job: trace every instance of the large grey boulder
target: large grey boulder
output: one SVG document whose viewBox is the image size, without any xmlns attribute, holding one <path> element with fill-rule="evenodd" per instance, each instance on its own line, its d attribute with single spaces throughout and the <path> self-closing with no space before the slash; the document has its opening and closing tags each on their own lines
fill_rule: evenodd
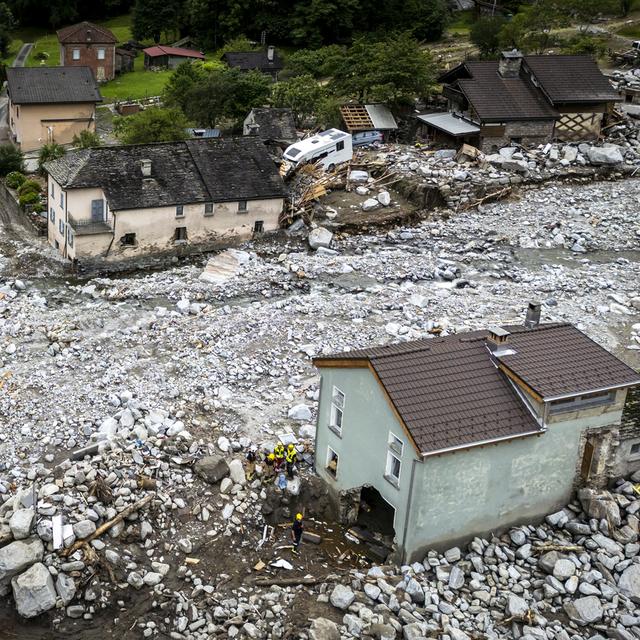
<svg viewBox="0 0 640 640">
<path fill-rule="evenodd" d="M 321 617 L 313 620 L 312 621 L 309 633 L 310 640 L 340 640 L 340 633 L 335 622 Z"/>
<path fill-rule="evenodd" d="M 414 578 L 410 578 L 405 585 L 405 591 L 410 597 L 413 603 L 420 605 L 424 604 L 425 600 L 425 594 L 423 589 L 419 582 Z"/>
<path fill-rule="evenodd" d="M 573 576 L 576 572 L 576 566 L 571 560 L 563 558 L 559 558 L 556 562 L 553 569 L 553 575 L 557 580 L 563 581 Z"/>
<path fill-rule="evenodd" d="M 288 418 L 291 419 L 301 421 L 309 421 L 312 419 L 312 415 L 311 410 L 307 404 L 301 403 L 290 408 L 288 412 Z"/>
<path fill-rule="evenodd" d="M 73 526 L 73 530 L 75 535 L 77 539 L 83 539 L 88 537 L 96 531 L 96 526 L 94 522 L 90 520 L 86 519 L 76 523 Z"/>
<path fill-rule="evenodd" d="M 10 518 L 9 524 L 12 534 L 15 540 L 21 540 L 29 537 L 34 523 L 35 513 L 33 509 L 17 509 Z"/>
<path fill-rule="evenodd" d="M 597 147 L 591 146 L 586 153 L 590 163 L 597 166 L 604 165 L 616 165 L 622 163 L 624 159 L 619 146 L 614 145 L 608 145 L 610 146 Z"/>
<path fill-rule="evenodd" d="M 337 584 L 334 588 L 330 595 L 330 601 L 333 606 L 340 609 L 347 609 L 352 604 L 355 599 L 355 595 L 350 587 L 339 584 Z"/>
<path fill-rule="evenodd" d="M 321 247 L 328 248 L 330 247 L 333 237 L 333 233 L 327 229 L 321 227 L 317 227 L 310 232 L 308 238 L 309 246 L 313 249 L 317 249 Z"/>
<path fill-rule="evenodd" d="M 52 576 L 44 564 L 36 563 L 23 573 L 13 578 L 11 582 L 17 611 L 23 618 L 32 618 L 56 606 L 56 592 Z"/>
<path fill-rule="evenodd" d="M 64 573 L 58 573 L 55 584 L 58 595 L 62 600 L 65 605 L 69 604 L 75 596 L 76 590 L 75 580 L 70 576 Z"/>
<path fill-rule="evenodd" d="M 554 570 L 555 566 L 559 559 L 564 558 L 559 552 L 555 551 L 549 551 L 541 556 L 538 560 L 538 565 L 541 570 L 548 574 L 552 574 Z"/>
<path fill-rule="evenodd" d="M 640 604 L 640 564 L 635 564 L 626 568 L 620 577 L 618 584 L 619 589 L 636 604 Z"/>
<path fill-rule="evenodd" d="M 246 476 L 244 468 L 241 459 L 233 459 L 229 464 L 229 476 L 232 481 L 236 484 L 244 485 L 246 482 Z"/>
<path fill-rule="evenodd" d="M 464 573 L 459 567 L 453 566 L 450 573 L 448 583 L 450 588 L 457 590 L 463 587 L 465 582 L 465 578 Z"/>
<path fill-rule="evenodd" d="M 39 538 L 35 537 L 28 540 L 22 541 L 15 541 L 0 549 L 0 595 L 5 595 L 9 590 L 9 582 L 12 577 L 26 569 L 33 564 L 42 560 L 44 553 L 44 547 L 42 542 Z"/>
<path fill-rule="evenodd" d="M 601 493 L 589 488 L 583 488 L 578 493 L 579 499 L 584 510 L 590 518 L 594 518 L 599 520 L 604 519 L 610 521 L 615 527 L 619 527 L 621 523 L 620 508 L 609 493 Z"/>
<path fill-rule="evenodd" d="M 529 608 L 525 600 L 522 598 L 514 594 L 509 594 L 505 610 L 505 614 L 509 617 L 518 616 L 524 616 L 527 612 Z"/>
<path fill-rule="evenodd" d="M 194 466 L 194 470 L 197 475 L 210 484 L 214 484 L 218 482 L 223 478 L 229 475 L 229 467 L 225 459 L 220 456 L 215 455 L 211 456 L 206 456 L 197 461 Z"/>
<path fill-rule="evenodd" d="M 603 615 L 603 610 L 602 605 L 597 596 L 587 596 L 576 600 L 565 602 L 563 606 L 565 611 L 570 618 L 580 626 L 584 626 L 595 623 L 601 619 Z"/>
</svg>

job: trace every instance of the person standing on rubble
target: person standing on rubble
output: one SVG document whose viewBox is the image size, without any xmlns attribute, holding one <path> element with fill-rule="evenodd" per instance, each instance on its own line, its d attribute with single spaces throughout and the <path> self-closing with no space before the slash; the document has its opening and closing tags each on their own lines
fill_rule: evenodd
<svg viewBox="0 0 640 640">
<path fill-rule="evenodd" d="M 289 479 L 293 479 L 294 474 L 293 472 L 297 457 L 297 450 L 293 444 L 288 444 L 287 450 L 285 458 L 287 473 Z"/>
<path fill-rule="evenodd" d="M 270 480 L 275 477 L 275 457 L 274 453 L 269 453 L 265 458 L 265 475 L 266 479 Z"/>
<path fill-rule="evenodd" d="M 274 449 L 275 463 L 275 470 L 276 474 L 283 468 L 285 461 L 285 450 L 284 446 L 282 442 L 278 442 Z"/>
<path fill-rule="evenodd" d="M 247 481 L 251 482 L 255 476 L 256 458 L 256 454 L 254 449 L 250 449 L 246 455 L 247 465 L 246 469 L 245 474 Z"/>
<path fill-rule="evenodd" d="M 297 513 L 291 527 L 291 533 L 292 539 L 294 543 L 292 549 L 293 553 L 297 554 L 301 541 L 304 529 L 303 518 L 302 513 Z"/>
</svg>

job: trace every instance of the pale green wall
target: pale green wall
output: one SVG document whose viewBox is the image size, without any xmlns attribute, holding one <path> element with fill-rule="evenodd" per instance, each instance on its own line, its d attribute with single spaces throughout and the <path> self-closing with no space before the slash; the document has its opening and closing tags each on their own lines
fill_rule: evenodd
<svg viewBox="0 0 640 640">
<path fill-rule="evenodd" d="M 414 451 L 383 394 L 381 387 L 368 369 L 352 368 L 323 368 L 315 453 L 316 459 L 316 471 L 334 491 L 339 492 L 367 485 L 374 486 L 386 501 L 395 508 L 395 524 L 396 540 L 401 544 L 405 519 L 407 498 L 412 464 L 411 460 L 416 458 Z M 388 447 L 388 435 L 390 430 L 404 442 L 399 488 L 395 487 L 384 478 Z M 345 401 L 342 438 L 329 429 L 332 388 L 335 384 L 345 395 Z M 339 454 L 339 466 L 336 480 L 326 472 L 327 445 Z"/>
</svg>

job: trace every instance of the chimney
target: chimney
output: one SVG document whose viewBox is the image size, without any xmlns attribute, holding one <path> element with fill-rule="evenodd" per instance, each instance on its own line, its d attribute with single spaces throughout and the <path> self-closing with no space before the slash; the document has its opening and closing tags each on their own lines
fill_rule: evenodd
<svg viewBox="0 0 640 640">
<path fill-rule="evenodd" d="M 254 123 L 248 125 L 248 135 L 255 136 L 257 136 L 259 132 L 260 126 L 259 124 Z"/>
<path fill-rule="evenodd" d="M 527 309 L 524 325 L 527 329 L 533 329 L 537 327 L 540 323 L 541 311 L 541 304 L 534 302 L 530 302 Z"/>
<path fill-rule="evenodd" d="M 510 333 L 501 327 L 494 326 L 488 328 L 489 334 L 487 340 L 489 349 L 494 353 L 500 349 L 505 347 L 508 341 Z"/>
<path fill-rule="evenodd" d="M 500 61 L 499 59 L 498 72 L 504 78 L 515 78 L 519 76 L 522 60 L 522 53 L 516 49 L 509 51 L 502 51 Z"/>
<path fill-rule="evenodd" d="M 152 160 L 148 159 L 144 159 L 142 160 L 141 161 L 141 168 L 142 176 L 145 177 L 151 177 Z"/>
<path fill-rule="evenodd" d="M 86 41 L 89 43 L 91 43 L 92 39 L 91 30 L 88 29 L 86 32 Z"/>
<path fill-rule="evenodd" d="M 273 46 L 268 46 L 267 49 L 267 59 L 269 62 L 273 62 L 274 58 L 275 51 L 275 47 Z"/>
</svg>

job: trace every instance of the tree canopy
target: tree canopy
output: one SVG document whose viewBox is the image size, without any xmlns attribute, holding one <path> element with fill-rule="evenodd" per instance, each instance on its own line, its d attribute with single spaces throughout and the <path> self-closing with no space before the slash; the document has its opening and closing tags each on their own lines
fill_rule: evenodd
<svg viewBox="0 0 640 640">
<path fill-rule="evenodd" d="M 114 118 L 114 131 L 119 140 L 125 144 L 137 144 L 183 140 L 189 137 L 186 130 L 189 125 L 189 121 L 179 109 L 169 109 L 158 107 L 152 107 L 130 116 Z"/>
</svg>

